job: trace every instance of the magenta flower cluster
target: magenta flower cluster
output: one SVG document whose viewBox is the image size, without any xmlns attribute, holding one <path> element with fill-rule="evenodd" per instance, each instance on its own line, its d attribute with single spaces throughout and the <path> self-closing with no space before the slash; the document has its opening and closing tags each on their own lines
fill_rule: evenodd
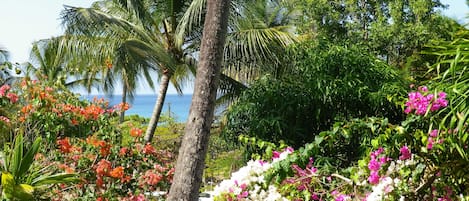
<svg viewBox="0 0 469 201">
<path fill-rule="evenodd" d="M 447 106 L 449 102 L 445 99 L 447 94 L 443 92 L 439 92 L 436 96 L 428 91 L 428 88 L 425 86 L 420 86 L 422 87 L 418 87 L 418 91 L 408 93 L 408 100 L 405 104 L 406 107 L 404 111 L 407 114 L 414 112 L 417 115 L 422 115 L 426 114 L 426 113 L 429 107 L 431 112 L 436 111 Z"/>
<path fill-rule="evenodd" d="M 410 149 L 406 146 L 402 146 L 404 147 L 401 147 L 400 152 L 399 160 L 406 160 L 411 158 L 411 153 Z"/>
<path fill-rule="evenodd" d="M 370 176 L 368 177 L 368 181 L 369 183 L 374 185 L 378 184 L 380 180 L 379 171 L 382 165 L 386 163 L 389 159 L 385 156 L 380 156 L 383 152 L 384 151 L 383 148 L 380 148 L 370 153 L 370 157 L 371 159 L 368 164 L 368 168 L 370 171 Z"/>
</svg>

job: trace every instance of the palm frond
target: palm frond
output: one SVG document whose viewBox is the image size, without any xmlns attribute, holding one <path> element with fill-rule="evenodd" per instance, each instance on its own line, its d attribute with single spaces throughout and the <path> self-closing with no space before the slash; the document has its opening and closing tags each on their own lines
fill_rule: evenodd
<svg viewBox="0 0 469 201">
<path fill-rule="evenodd" d="M 241 94 L 244 90 L 248 88 L 246 85 L 222 73 L 220 76 L 220 82 L 218 90 L 219 94 L 219 96 L 217 99 L 216 104 L 219 105 L 226 105 L 231 103 L 237 99 Z"/>
</svg>

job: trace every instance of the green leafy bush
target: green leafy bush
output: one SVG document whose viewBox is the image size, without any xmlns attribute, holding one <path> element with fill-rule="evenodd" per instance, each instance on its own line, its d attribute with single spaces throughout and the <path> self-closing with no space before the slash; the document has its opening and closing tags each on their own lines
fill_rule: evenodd
<svg viewBox="0 0 469 201">
<path fill-rule="evenodd" d="M 312 140 L 320 131 L 327 130 L 338 120 L 371 116 L 386 117 L 392 122 L 398 122 L 404 118 L 399 105 L 405 93 L 406 83 L 396 70 L 368 54 L 364 50 L 352 45 L 338 45 L 325 43 L 305 42 L 290 49 L 288 57 L 293 63 L 287 66 L 288 71 L 282 79 L 275 79 L 267 75 L 263 77 L 251 86 L 229 110 L 226 116 L 226 125 L 222 134 L 227 138 L 235 141 L 240 134 L 252 136 L 271 142 L 278 142 L 282 140 L 287 144 L 295 147 L 299 147 Z"/>
</svg>

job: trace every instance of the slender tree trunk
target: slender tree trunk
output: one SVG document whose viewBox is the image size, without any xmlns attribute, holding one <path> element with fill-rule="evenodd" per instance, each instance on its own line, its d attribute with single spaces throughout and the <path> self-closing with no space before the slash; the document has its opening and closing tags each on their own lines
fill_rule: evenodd
<svg viewBox="0 0 469 201">
<path fill-rule="evenodd" d="M 146 143 L 151 143 L 152 139 L 153 139 L 154 133 L 156 130 L 159 119 L 164 103 L 167 91 L 169 84 L 170 76 L 168 72 L 164 72 L 162 76 L 158 98 L 155 104 L 151 118 L 147 129 L 145 134 L 144 139 Z"/>
<path fill-rule="evenodd" d="M 126 103 L 127 95 L 127 87 L 126 83 L 123 83 L 123 88 L 122 99 L 122 103 L 124 104 Z M 121 110 L 119 122 L 122 123 L 124 122 L 125 112 L 124 110 Z"/>
<path fill-rule="evenodd" d="M 200 62 L 197 71 L 192 101 L 188 120 L 185 129 L 185 133 L 179 153 L 173 182 L 168 197 L 168 201 L 197 201 L 199 196 L 199 190 L 205 165 L 205 159 L 214 111 L 216 94 L 220 76 L 220 70 L 221 66 L 229 12 L 230 0 L 207 0 L 207 12 L 204 25 L 203 36 L 201 47 Z"/>
</svg>

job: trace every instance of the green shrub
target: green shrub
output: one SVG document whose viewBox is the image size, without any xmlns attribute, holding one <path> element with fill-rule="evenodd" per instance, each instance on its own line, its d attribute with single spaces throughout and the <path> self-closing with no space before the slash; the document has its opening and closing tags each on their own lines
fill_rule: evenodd
<svg viewBox="0 0 469 201">
<path fill-rule="evenodd" d="M 239 135 L 243 134 L 256 137 L 265 141 L 276 142 L 283 140 L 287 144 L 297 148 L 314 139 L 315 135 L 324 130 L 328 130 L 336 120 L 340 120 L 372 116 L 387 117 L 390 122 L 399 122 L 403 117 L 399 104 L 404 96 L 406 83 L 396 70 L 368 54 L 357 46 L 338 45 L 325 43 L 305 42 L 290 49 L 288 57 L 292 62 L 286 74 L 280 79 L 275 79 L 268 75 L 264 76 L 243 93 L 238 102 L 231 107 L 227 113 L 223 136 L 235 142 Z"/>
</svg>

